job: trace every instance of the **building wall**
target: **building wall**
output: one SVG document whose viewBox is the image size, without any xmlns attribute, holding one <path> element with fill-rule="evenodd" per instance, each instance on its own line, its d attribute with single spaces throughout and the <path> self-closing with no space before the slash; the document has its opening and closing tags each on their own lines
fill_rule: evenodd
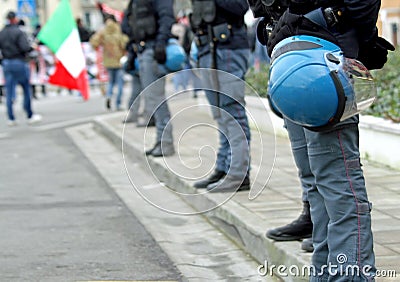
<svg viewBox="0 0 400 282">
<path fill-rule="evenodd" d="M 3 26 L 6 22 L 6 16 L 8 12 L 12 10 L 12 11 L 17 12 L 18 7 L 17 6 L 17 0 L 0 0 L 0 15 L 1 17 L 0 22 L 0 26 Z M 28 27 L 29 27 L 30 23 L 30 19 L 26 18 L 22 18 Z"/>
<path fill-rule="evenodd" d="M 397 46 L 400 45 L 400 0 L 382 0 L 381 8 L 379 16 L 380 16 L 379 20 L 378 25 L 381 35 L 393 44 Z"/>
</svg>

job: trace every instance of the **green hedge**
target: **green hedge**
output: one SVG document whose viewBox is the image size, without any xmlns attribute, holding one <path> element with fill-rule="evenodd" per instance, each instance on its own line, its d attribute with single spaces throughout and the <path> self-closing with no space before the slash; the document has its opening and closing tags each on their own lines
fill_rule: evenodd
<svg viewBox="0 0 400 282">
<path fill-rule="evenodd" d="M 365 113 L 371 115 L 386 118 L 384 119 L 389 119 L 395 122 L 400 122 L 400 52 L 398 47 L 395 52 L 390 52 L 387 62 L 382 70 L 376 70 L 371 72 L 376 80 L 376 84 L 378 92 L 377 100 L 374 103 Z"/>
<path fill-rule="evenodd" d="M 254 89 L 246 89 L 249 95 L 254 95 L 256 94 L 262 97 L 266 98 L 267 94 L 268 81 L 269 69 L 269 65 L 262 64 L 260 70 L 256 71 L 254 67 L 250 68 L 245 77 L 246 82 Z"/>
<path fill-rule="evenodd" d="M 372 106 L 366 111 L 363 113 L 366 114 L 381 117 L 400 123 L 400 51 L 398 47 L 395 52 L 390 52 L 387 62 L 383 69 L 372 71 L 372 73 L 375 79 L 378 92 L 378 97 Z M 250 69 L 246 75 L 246 81 L 254 90 L 246 94 L 254 93 L 254 91 L 261 97 L 266 97 L 267 90 L 269 66 L 265 64 L 258 72 L 253 68 Z"/>
</svg>

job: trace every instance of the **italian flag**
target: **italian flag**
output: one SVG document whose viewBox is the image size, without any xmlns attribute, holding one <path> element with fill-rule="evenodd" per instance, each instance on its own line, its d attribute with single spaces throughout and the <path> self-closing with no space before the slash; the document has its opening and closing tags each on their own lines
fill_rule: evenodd
<svg viewBox="0 0 400 282">
<path fill-rule="evenodd" d="M 55 72 L 49 77 L 49 83 L 57 85 L 63 86 L 69 89 L 75 89 L 80 91 L 84 100 L 89 99 L 89 91 L 85 59 L 81 45 L 79 35 L 69 2 L 69 0 L 61 0 L 56 9 L 47 22 L 42 28 L 37 38 L 42 42 L 55 54 L 56 60 Z"/>
</svg>

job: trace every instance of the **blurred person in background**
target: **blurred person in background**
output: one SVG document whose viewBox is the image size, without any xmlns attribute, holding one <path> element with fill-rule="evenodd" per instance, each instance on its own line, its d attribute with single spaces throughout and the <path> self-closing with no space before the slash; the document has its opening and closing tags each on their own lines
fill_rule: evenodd
<svg viewBox="0 0 400 282">
<path fill-rule="evenodd" d="M 121 110 L 121 105 L 123 92 L 124 78 L 124 73 L 120 61 L 126 52 L 126 45 L 129 39 L 126 35 L 122 33 L 120 25 L 116 21 L 115 17 L 111 15 L 107 15 L 105 18 L 105 27 L 94 34 L 90 39 L 90 43 L 95 50 L 99 47 L 103 47 L 103 63 L 107 70 L 109 78 L 109 82 L 106 94 L 106 108 L 111 111 L 111 99 L 113 95 L 113 89 L 116 84 L 118 91 L 115 103 L 115 110 Z"/>
<path fill-rule="evenodd" d="M 7 102 L 8 124 L 9 126 L 13 126 L 17 125 L 13 110 L 13 102 L 16 95 L 16 85 L 20 84 L 23 89 L 24 98 L 23 107 L 27 115 L 29 125 L 30 124 L 40 122 L 42 118 L 40 115 L 33 113 L 31 106 L 31 100 L 30 73 L 28 61 L 29 52 L 33 51 L 34 49 L 30 44 L 26 35 L 18 26 L 19 22 L 15 12 L 11 11 L 7 13 L 6 19 L 7 21 L 6 25 L 0 33 L 0 50 L 3 56 L 2 64 L 4 73 Z"/>
<path fill-rule="evenodd" d="M 37 84 L 32 83 L 32 96 L 35 100 L 36 99 L 38 98 L 36 94 L 36 86 L 40 86 L 41 87 L 41 91 L 43 96 L 47 96 L 46 88 L 46 84 L 45 83 Z M 41 70 L 40 59 L 42 59 L 44 58 L 39 56 L 42 56 L 39 49 L 38 50 L 38 56 L 34 61 L 34 67 L 38 77 Z M 35 29 L 33 33 L 32 34 L 32 39 L 35 43 L 36 40 L 38 45 L 42 45 L 44 44 L 36 39 L 41 29 L 41 25 L 39 24 L 35 26 Z M 45 68 L 45 63 L 43 67 Z"/>
<path fill-rule="evenodd" d="M 91 32 L 86 28 L 83 25 L 81 18 L 77 18 L 76 21 L 77 26 L 80 39 L 81 42 L 89 42 L 90 38 L 93 34 L 93 32 Z"/>
</svg>

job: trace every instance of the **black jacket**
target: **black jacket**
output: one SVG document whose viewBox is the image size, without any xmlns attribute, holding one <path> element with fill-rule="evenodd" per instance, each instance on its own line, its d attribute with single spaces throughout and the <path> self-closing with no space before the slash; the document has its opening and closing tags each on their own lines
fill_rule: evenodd
<svg viewBox="0 0 400 282">
<path fill-rule="evenodd" d="M 249 8 L 248 2 L 245 0 L 215 0 L 216 8 L 216 17 L 215 21 L 217 25 L 223 21 L 224 21 L 231 25 L 232 25 L 232 31 L 230 39 L 227 41 L 222 43 L 217 41 L 217 48 L 224 49 L 244 49 L 249 48 L 248 40 L 247 31 L 244 21 L 244 16 Z M 198 48 L 200 53 L 205 51 L 201 49 L 208 49 L 207 44 Z M 207 30 L 206 26 L 204 29 Z"/>
<path fill-rule="evenodd" d="M 358 39 L 361 44 L 369 41 L 373 38 L 373 34 L 377 32 L 376 24 L 378 17 L 381 1 L 379 0 L 344 0 L 344 6 L 346 10 L 346 16 L 350 23 L 352 24 L 356 31 Z"/>
<path fill-rule="evenodd" d="M 25 33 L 21 31 L 18 25 L 12 24 L 7 24 L 4 28 L 0 33 L 0 49 L 2 53 L 4 59 L 22 59 L 22 60 L 26 59 L 29 52 L 33 50 L 31 46 Z"/>
<path fill-rule="evenodd" d="M 380 7 L 380 0 L 344 0 L 339 5 L 343 10 L 343 16 L 340 20 L 340 28 L 334 27 L 327 30 L 314 25 L 300 16 L 290 13 L 293 10 L 291 8 L 283 14 L 268 41 L 268 53 L 270 56 L 274 46 L 283 39 L 293 35 L 304 34 L 320 37 L 338 44 L 344 52 L 346 57 L 357 58 L 360 46 L 361 47 L 371 40 L 374 40 L 377 36 L 377 31 L 376 24 Z M 338 6 L 338 1 L 332 0 L 321 0 L 322 7 Z M 298 0 L 293 2 L 306 2 L 308 1 Z"/>
<path fill-rule="evenodd" d="M 234 16 L 238 20 L 235 22 L 239 23 L 239 29 L 234 29 L 231 35 L 233 37 L 228 42 L 219 44 L 219 48 L 240 49 L 249 48 L 247 30 L 244 21 L 244 16 L 248 10 L 249 6 L 246 0 L 216 0 L 217 9 L 217 13 L 230 14 Z"/>
<path fill-rule="evenodd" d="M 157 41 L 162 41 L 166 42 L 170 38 L 172 37 L 171 30 L 172 25 L 175 21 L 173 10 L 173 0 L 152 0 L 152 6 L 154 10 L 154 15 L 156 19 L 157 25 L 157 29 L 155 39 Z M 128 4 L 127 9 L 125 10 L 123 19 L 121 24 L 122 32 L 128 35 L 128 36 L 132 41 L 132 30 L 129 24 L 129 18 L 131 14 L 131 9 L 132 3 L 136 0 L 130 0 Z"/>
</svg>

